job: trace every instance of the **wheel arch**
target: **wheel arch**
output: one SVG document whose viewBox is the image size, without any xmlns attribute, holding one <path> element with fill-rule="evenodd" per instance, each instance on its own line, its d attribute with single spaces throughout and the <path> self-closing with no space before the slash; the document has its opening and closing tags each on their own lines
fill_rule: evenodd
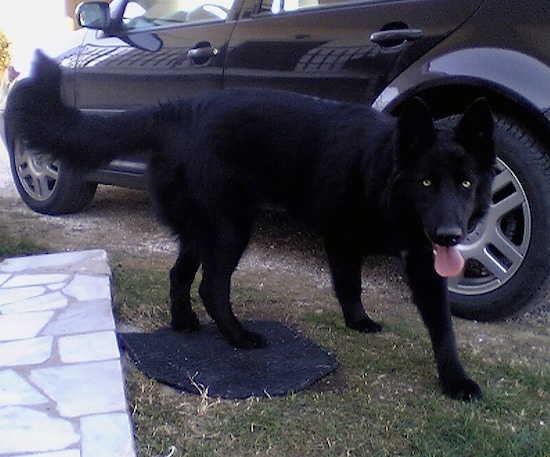
<svg viewBox="0 0 550 457">
<path fill-rule="evenodd" d="M 464 112 L 470 104 L 478 98 L 482 97 L 487 100 L 491 109 L 494 113 L 515 121 L 536 138 L 545 148 L 550 156 L 550 120 L 526 100 L 519 99 L 512 94 L 506 94 L 486 85 L 482 85 L 469 81 L 455 81 L 407 92 L 406 96 L 398 97 L 388 110 L 393 114 L 398 114 L 412 96 L 417 96 L 424 100 L 435 118 L 441 118 Z"/>
<path fill-rule="evenodd" d="M 463 112 L 476 98 L 485 97 L 494 113 L 513 120 L 530 132 L 543 144 L 550 156 L 550 92 L 547 85 L 550 80 L 550 67 L 533 57 L 510 49 L 498 49 L 490 47 L 477 47 L 433 52 L 410 67 L 400 75 L 374 100 L 373 105 L 378 110 L 398 114 L 407 100 L 414 96 L 419 96 L 427 103 L 435 119 Z"/>
<path fill-rule="evenodd" d="M 512 120 L 529 132 L 542 144 L 546 146 L 546 151 L 550 156 L 550 120 L 526 100 L 520 99 L 516 96 L 498 91 L 491 87 L 464 82 L 433 87 L 420 91 L 415 94 L 426 102 L 435 118 L 441 118 L 464 112 L 473 101 L 481 97 L 485 98 L 494 113 Z M 398 109 L 403 105 L 401 104 L 396 108 Z"/>
</svg>

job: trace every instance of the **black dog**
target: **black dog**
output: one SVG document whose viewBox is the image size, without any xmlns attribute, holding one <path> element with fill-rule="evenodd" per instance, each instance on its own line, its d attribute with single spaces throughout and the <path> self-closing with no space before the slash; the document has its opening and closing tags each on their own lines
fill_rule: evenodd
<svg viewBox="0 0 550 457">
<path fill-rule="evenodd" d="M 113 158 L 117 153 L 150 150 L 151 194 L 160 219 L 174 230 L 180 241 L 180 254 L 170 273 L 172 325 L 177 330 L 196 331 L 200 324 L 190 305 L 190 288 L 200 264 L 203 272 L 199 293 L 209 314 L 232 345 L 243 348 L 257 348 L 267 344 L 262 336 L 246 330 L 232 312 L 230 301 L 230 279 L 249 240 L 254 220 L 266 199 L 283 205 L 292 213 L 315 227 L 324 239 L 335 291 L 348 327 L 363 332 L 378 332 L 382 327 L 367 316 L 361 302 L 361 263 L 366 253 L 405 254 L 407 273 L 415 302 L 430 333 L 442 387 L 447 396 L 467 400 L 481 397 L 480 387 L 468 377 L 458 358 L 447 297 L 445 276 L 457 275 L 464 263 L 455 246 L 484 215 L 488 205 L 495 158 L 492 115 L 484 100 L 475 101 L 455 126 L 434 122 L 425 106 L 418 98 L 411 101 L 396 119 L 360 105 L 333 102 L 285 92 L 261 90 L 230 90 L 200 95 L 161 106 L 120 113 L 108 118 L 83 113 L 62 103 L 60 95 L 60 70 L 55 63 L 38 53 L 32 77 L 19 83 L 10 95 L 6 111 L 7 133 L 25 138 L 33 146 L 47 151 L 76 167 L 93 167 Z"/>
</svg>

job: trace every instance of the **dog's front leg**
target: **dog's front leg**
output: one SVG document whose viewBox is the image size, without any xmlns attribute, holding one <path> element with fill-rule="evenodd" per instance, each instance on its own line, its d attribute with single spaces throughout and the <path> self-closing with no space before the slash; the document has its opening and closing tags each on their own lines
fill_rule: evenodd
<svg viewBox="0 0 550 457">
<path fill-rule="evenodd" d="M 371 333 L 382 331 L 382 326 L 371 319 L 365 311 L 361 299 L 361 275 L 362 255 L 355 245 L 351 245 L 339 239 L 334 239 L 325 237 L 325 246 L 332 275 L 333 286 L 337 298 L 342 309 L 346 325 L 348 328 L 362 332 Z"/>
<path fill-rule="evenodd" d="M 454 399 L 469 401 L 481 398 L 482 394 L 480 387 L 468 377 L 458 357 L 447 294 L 447 281 L 435 272 L 433 264 L 433 254 L 428 250 L 417 253 L 410 253 L 407 257 L 407 263 L 406 267 L 410 285 L 415 303 L 419 309 L 424 322 L 429 332 L 437 364 L 440 382 L 445 394 Z"/>
</svg>

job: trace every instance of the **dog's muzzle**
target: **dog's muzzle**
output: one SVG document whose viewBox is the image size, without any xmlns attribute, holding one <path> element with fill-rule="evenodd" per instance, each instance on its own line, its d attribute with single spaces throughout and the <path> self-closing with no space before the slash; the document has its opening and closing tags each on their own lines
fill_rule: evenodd
<svg viewBox="0 0 550 457">
<path fill-rule="evenodd" d="M 436 244 L 441 246 L 445 246 L 449 247 L 457 244 L 461 241 L 464 236 L 464 231 L 459 227 L 456 226 L 452 227 L 441 227 L 437 228 L 435 235 L 432 240 Z"/>
<path fill-rule="evenodd" d="M 441 277 L 451 277 L 459 275 L 465 267 L 465 261 L 457 247 L 457 245 L 463 238 L 465 234 L 463 230 L 457 226 L 437 227 L 435 234 L 427 237 L 432 241 L 434 257 L 434 269 Z"/>
</svg>

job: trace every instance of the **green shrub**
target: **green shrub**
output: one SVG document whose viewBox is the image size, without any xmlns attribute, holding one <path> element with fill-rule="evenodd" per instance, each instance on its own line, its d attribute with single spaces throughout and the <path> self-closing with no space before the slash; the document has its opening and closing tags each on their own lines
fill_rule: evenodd
<svg viewBox="0 0 550 457">
<path fill-rule="evenodd" d="M 10 59 L 9 49 L 10 43 L 4 33 L 0 29 L 0 73 L 2 73 L 7 67 L 9 63 Z"/>
</svg>

